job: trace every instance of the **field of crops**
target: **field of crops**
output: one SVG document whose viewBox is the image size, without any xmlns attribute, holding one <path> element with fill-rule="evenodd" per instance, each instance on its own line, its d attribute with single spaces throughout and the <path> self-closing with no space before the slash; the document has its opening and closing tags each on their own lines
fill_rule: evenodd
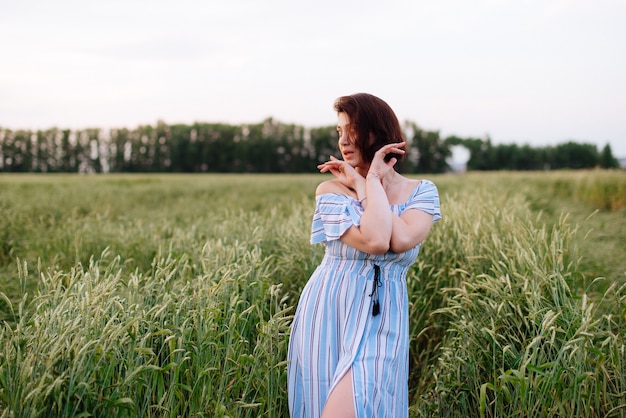
<svg viewBox="0 0 626 418">
<path fill-rule="evenodd" d="M 323 247 L 308 245 L 315 188 L 324 175 L 0 175 L 0 417 L 113 417 L 286 417 L 286 353 L 290 321 L 300 291 L 322 255 Z M 555 416 L 616 417 L 626 416 L 626 173 L 616 171 L 532 173 L 481 173 L 429 176 L 439 187 L 443 220 L 435 225 L 408 277 L 411 319 L 410 415 L 417 417 L 551 417 Z"/>
</svg>

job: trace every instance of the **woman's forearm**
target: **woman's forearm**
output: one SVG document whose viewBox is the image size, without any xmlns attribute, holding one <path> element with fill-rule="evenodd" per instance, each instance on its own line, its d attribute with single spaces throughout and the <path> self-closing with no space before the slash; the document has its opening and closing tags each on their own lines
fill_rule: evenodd
<svg viewBox="0 0 626 418">
<path fill-rule="evenodd" d="M 377 247 L 389 247 L 392 230 L 392 215 L 387 196 L 382 186 L 381 180 L 377 174 L 369 173 L 365 180 L 365 201 L 361 203 L 365 208 L 361 220 L 360 230 L 362 234 L 371 245 Z M 359 196 L 360 200 L 364 198 Z"/>
</svg>

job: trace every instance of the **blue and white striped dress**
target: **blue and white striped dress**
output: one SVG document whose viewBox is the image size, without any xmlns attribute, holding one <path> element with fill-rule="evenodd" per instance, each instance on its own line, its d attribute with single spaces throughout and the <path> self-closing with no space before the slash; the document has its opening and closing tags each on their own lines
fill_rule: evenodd
<svg viewBox="0 0 626 418">
<path fill-rule="evenodd" d="M 288 378 L 289 410 L 292 417 L 319 417 L 331 391 L 348 370 L 352 369 L 354 404 L 357 417 L 408 417 L 408 359 L 409 347 L 408 324 L 408 299 L 405 279 L 408 270 L 417 257 L 420 245 L 404 253 L 387 252 L 383 255 L 370 255 L 343 244 L 339 237 L 353 225 L 359 227 L 363 209 L 358 201 L 346 195 L 330 193 L 318 195 L 312 225 L 311 244 L 323 242 L 326 246 L 324 258 L 303 289 L 292 325 L 288 357 Z M 391 206 L 392 211 L 398 215 L 409 209 L 418 209 L 434 215 L 433 222 L 441 218 L 438 191 L 433 182 L 422 180 L 405 203 Z M 373 301 L 377 298 L 380 304 L 380 314 L 373 315 Z M 376 269 L 379 274 L 374 288 Z"/>
</svg>

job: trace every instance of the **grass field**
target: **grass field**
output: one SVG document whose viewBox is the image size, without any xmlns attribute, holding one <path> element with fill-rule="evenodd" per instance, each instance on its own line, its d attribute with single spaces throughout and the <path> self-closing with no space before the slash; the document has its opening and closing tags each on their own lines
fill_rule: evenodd
<svg viewBox="0 0 626 418">
<path fill-rule="evenodd" d="M 286 415 L 286 352 L 290 320 L 300 291 L 322 255 L 323 248 L 308 245 L 315 188 L 324 175 L 0 175 L 0 416 L 282 417 Z M 626 416 L 626 174 L 620 171 L 535 173 L 474 173 L 428 177 L 438 185 L 444 219 L 435 225 L 407 279 L 411 314 L 410 416 L 484 417 Z"/>
</svg>

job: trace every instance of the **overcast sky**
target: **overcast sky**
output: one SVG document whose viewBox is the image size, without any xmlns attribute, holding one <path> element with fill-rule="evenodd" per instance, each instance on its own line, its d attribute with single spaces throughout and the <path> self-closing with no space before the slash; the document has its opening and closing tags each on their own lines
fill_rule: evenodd
<svg viewBox="0 0 626 418">
<path fill-rule="evenodd" d="M 110 127 L 135 127 L 139 124 L 208 122 L 257 123 L 270 116 L 280 121 L 312 127 L 334 124 L 337 120 L 331 106 L 336 96 L 365 91 L 387 100 L 401 120 L 412 120 L 426 130 L 439 130 L 443 136 L 490 137 L 494 143 L 513 143 L 543 146 L 572 140 L 612 146 L 614 156 L 626 156 L 626 0 L 404 0 L 367 1 L 205 0 L 110 0 L 97 2 L 82 0 L 1 0 L 0 5 L 0 126 L 15 129 Z"/>
</svg>

